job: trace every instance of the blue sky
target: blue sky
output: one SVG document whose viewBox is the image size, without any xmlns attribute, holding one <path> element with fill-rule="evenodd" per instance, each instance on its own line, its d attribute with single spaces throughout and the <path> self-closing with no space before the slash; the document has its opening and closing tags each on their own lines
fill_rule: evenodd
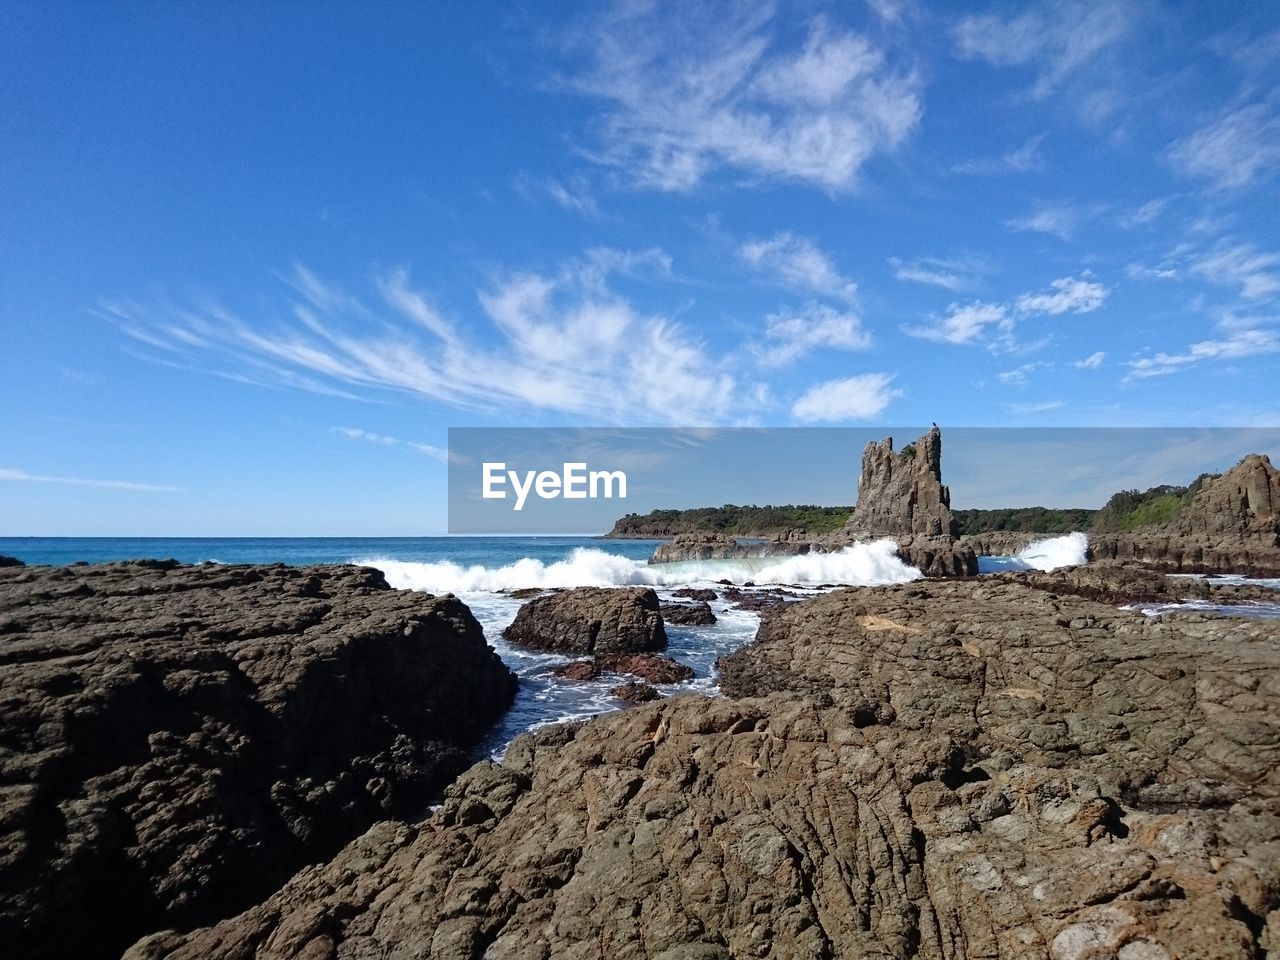
<svg viewBox="0 0 1280 960">
<path fill-rule="evenodd" d="M 588 4 L 10 3 L 0 8 L 0 393 L 0 534 L 422 534 L 445 527 L 445 435 L 449 426 L 871 425 L 935 420 L 946 426 L 1255 426 L 1280 424 L 1276 371 L 1280 350 L 1280 10 L 1272 3 L 867 3 Z"/>
</svg>

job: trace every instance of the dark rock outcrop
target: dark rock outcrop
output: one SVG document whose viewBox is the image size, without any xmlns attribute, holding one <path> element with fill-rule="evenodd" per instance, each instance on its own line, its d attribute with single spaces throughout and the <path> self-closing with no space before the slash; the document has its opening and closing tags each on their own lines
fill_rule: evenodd
<svg viewBox="0 0 1280 960">
<path fill-rule="evenodd" d="M 531 649 L 582 654 L 638 653 L 664 650 L 667 641 L 657 595 L 652 589 L 641 587 L 613 588 L 582 587 L 534 598 L 521 606 L 514 621 L 503 633 L 508 641 Z"/>
<path fill-rule="evenodd" d="M 661 603 L 660 609 L 664 622 L 679 625 L 711 625 L 717 623 L 717 618 L 706 601 L 695 601 L 687 603 Z"/>
<path fill-rule="evenodd" d="M 8 568 L 25 566 L 24 562 L 14 557 L 4 555 L 0 555 L 0 568 Z"/>
<path fill-rule="evenodd" d="M 685 598 L 697 601 L 708 602 L 718 600 L 718 595 L 715 590 L 703 588 L 681 588 L 676 590 L 672 591 L 672 596 Z"/>
<path fill-rule="evenodd" d="M 741 543 L 735 537 L 719 534 L 682 534 L 658 546 L 649 563 L 661 563 L 732 559 L 744 559 L 807 554 L 812 547 L 812 543 L 786 538 L 779 538 L 758 542 Z"/>
<path fill-rule="evenodd" d="M 653 701 L 661 698 L 661 693 L 649 684 L 634 681 L 630 681 L 611 689 L 611 695 L 628 704 L 639 704 Z"/>
<path fill-rule="evenodd" d="M 187 567 L 155 561 L 69 568 L 31 567 L 0 571 L 0 940 L 7 955 L 22 958 L 115 957 L 137 937 L 156 928 L 208 923 L 262 900 L 304 864 L 327 858 L 376 820 L 412 816 L 469 763 L 468 750 L 511 703 L 516 681 L 486 643 L 478 622 L 458 599 L 390 590 L 378 570 L 349 567 Z"/>
<path fill-rule="evenodd" d="M 452 787 L 440 812 L 422 825 L 380 824 L 325 866 L 306 869 L 267 902 L 225 923 L 187 935 L 157 934 L 131 952 L 132 958 L 271 960 L 324 957 L 649 958 L 1009 957 L 1072 960 L 1193 957 L 1252 960 L 1280 947 L 1280 657 L 1273 625 L 1190 614 L 1150 618 L 1080 598 L 1056 596 L 1010 576 L 835 592 L 777 611 L 750 646 L 722 660 L 722 686 L 740 702 L 682 696 L 577 725 L 546 727 L 515 740 L 501 764 L 478 764 Z"/>
<path fill-rule="evenodd" d="M 890 537 L 896 540 L 900 558 L 930 577 L 970 576 L 977 574 L 977 559 L 972 547 L 956 540 L 958 525 L 950 510 L 950 491 L 941 481 L 941 431 L 936 426 L 895 454 L 892 438 L 867 444 L 862 456 L 857 503 L 843 530 L 831 540 L 836 544 Z"/>
<path fill-rule="evenodd" d="M 655 654 L 610 654 L 587 660 L 577 661 L 555 669 L 552 674 L 560 678 L 578 681 L 593 680 L 605 673 L 626 674 L 638 677 L 650 683 L 668 684 L 682 682 L 693 678 L 695 672 L 692 668 L 669 657 Z"/>
<path fill-rule="evenodd" d="M 1136 561 L 1164 571 L 1191 573 L 1235 572 L 1263 576 L 1280 576 L 1280 473 L 1265 455 L 1251 454 L 1222 476 L 1204 479 L 1199 491 L 1171 522 L 1122 533 L 1091 533 L 1089 540 L 1091 554 L 1095 558 Z"/>
<path fill-rule="evenodd" d="M 894 452 L 892 438 L 868 444 L 863 452 L 857 502 L 844 531 L 855 539 L 869 539 L 886 536 L 956 537 L 958 528 L 950 509 L 950 491 L 941 481 L 941 431 L 935 427 L 898 453 Z"/>
</svg>

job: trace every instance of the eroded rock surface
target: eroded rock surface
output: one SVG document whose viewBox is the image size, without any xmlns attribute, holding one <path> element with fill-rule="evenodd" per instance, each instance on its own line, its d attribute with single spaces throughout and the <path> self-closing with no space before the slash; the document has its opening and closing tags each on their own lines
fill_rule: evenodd
<svg viewBox="0 0 1280 960">
<path fill-rule="evenodd" d="M 160 927 L 211 922 L 262 900 L 304 864 L 327 858 L 376 820 L 417 815 L 434 794 L 469 764 L 467 750 L 511 704 L 515 680 L 486 643 L 479 625 L 460 600 L 390 590 L 378 570 L 350 567 L 181 567 L 171 561 L 63 568 L 31 567 L 0 570 L 0 941 L 7 956 L 27 958 L 114 957 L 138 936 Z"/>
<path fill-rule="evenodd" d="M 711 625 L 717 623 L 717 618 L 707 602 L 697 600 L 689 602 L 677 602 L 661 603 L 660 610 L 664 622 L 679 625 Z"/>
<path fill-rule="evenodd" d="M 650 683 L 662 683 L 667 684 L 681 682 L 694 678 L 694 669 L 671 658 L 655 654 L 610 654 L 587 660 L 576 661 L 555 669 L 552 674 L 563 679 L 582 681 L 593 680 L 605 673 L 627 674 L 638 677 Z"/>
<path fill-rule="evenodd" d="M 682 696 L 576 725 L 544 728 L 515 740 L 501 764 L 479 764 L 457 781 L 440 812 L 422 825 L 380 824 L 325 866 L 306 869 L 269 901 L 231 920 L 187 936 L 158 934 L 133 950 L 132 958 L 664 958 L 1121 958 L 1255 958 L 1280 947 L 1280 654 L 1275 625 L 1184 614 L 1152 618 L 1005 577 L 836 592 L 778 609 L 762 626 L 757 641 L 722 661 L 722 686 L 738 701 Z"/>
<path fill-rule="evenodd" d="M 1265 455 L 1251 454 L 1222 476 L 1206 479 L 1194 498 L 1167 524 L 1139 528 L 1131 532 L 1091 534 L 1089 541 L 1091 555 L 1097 558 L 1137 561 L 1162 570 L 1190 573 L 1228 572 L 1280 577 L 1280 473 Z"/>
<path fill-rule="evenodd" d="M 667 640 L 657 595 L 652 589 L 643 587 L 610 588 L 582 587 L 536 597 L 521 606 L 514 621 L 503 633 L 508 641 L 532 649 L 569 653 L 602 655 L 659 651 L 666 648 Z"/>
</svg>

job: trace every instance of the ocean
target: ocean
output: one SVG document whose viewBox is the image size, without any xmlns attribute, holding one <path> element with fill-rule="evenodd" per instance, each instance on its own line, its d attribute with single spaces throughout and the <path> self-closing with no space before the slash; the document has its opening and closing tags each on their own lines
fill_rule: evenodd
<svg viewBox="0 0 1280 960">
<path fill-rule="evenodd" d="M 802 595 L 839 585 L 863 586 L 905 582 L 921 576 L 896 557 L 889 539 L 856 545 L 836 553 L 793 557 L 648 565 L 659 540 L 605 540 L 583 537 L 428 537 L 424 538 L 0 538 L 0 555 L 14 556 L 28 564 L 96 563 L 141 558 L 172 558 L 187 563 L 284 564 L 356 563 L 379 568 L 394 588 L 456 594 L 467 603 L 484 628 L 487 639 L 521 680 L 515 705 L 477 753 L 498 758 L 515 735 L 545 723 L 581 719 L 622 707 L 609 691 L 626 678 L 606 676 L 591 682 L 568 682 L 555 678 L 551 671 L 574 658 L 526 651 L 507 644 L 502 635 L 521 604 L 505 591 L 534 587 L 650 585 L 666 600 L 680 586 L 719 588 L 718 580 L 784 586 Z M 719 657 L 751 641 L 758 625 L 758 616 L 718 600 L 711 603 L 718 622 L 708 626 L 668 625 L 669 655 L 693 668 L 695 675 L 691 681 L 658 687 L 666 695 L 689 692 L 717 695 L 714 664 Z M 1083 562 L 1087 540 L 1079 533 L 1032 543 L 1016 557 L 981 558 L 981 571 L 1054 567 Z"/>
</svg>

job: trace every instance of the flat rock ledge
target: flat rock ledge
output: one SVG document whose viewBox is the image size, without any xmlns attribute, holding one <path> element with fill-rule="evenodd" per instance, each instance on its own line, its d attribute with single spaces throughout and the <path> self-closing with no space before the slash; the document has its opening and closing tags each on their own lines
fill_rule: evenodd
<svg viewBox="0 0 1280 960">
<path fill-rule="evenodd" d="M 667 647 L 667 639 L 657 594 L 651 588 L 639 587 L 611 588 L 581 587 L 536 597 L 524 603 L 504 635 L 509 642 L 531 649 L 574 654 L 624 654 L 660 651 Z"/>
<path fill-rule="evenodd" d="M 207 924 L 261 901 L 304 865 L 327 859 L 376 821 L 415 815 L 470 763 L 468 751 L 512 703 L 516 680 L 493 652 L 469 609 L 457 599 L 391 590 L 377 570 L 353 567 L 180 566 L 171 561 L 62 568 L 22 567 L 0 570 L 0 941 L 7 956 L 27 958 L 116 957 L 137 938 L 158 928 Z"/>
<path fill-rule="evenodd" d="M 453 784 L 440 811 L 422 824 L 380 823 L 326 865 L 307 868 L 263 904 L 215 926 L 185 935 L 158 933 L 132 948 L 129 960 L 399 958 L 726 960 L 730 958 L 1051 958 L 1057 960 L 1255 959 L 1280 948 L 1280 646 L 1274 624 L 1188 613 L 1150 617 L 1008 577 L 834 592 L 780 609 L 763 623 L 756 641 L 721 662 L 724 700 L 682 695 L 581 724 L 545 727 L 516 739 L 501 764 L 479 763 Z"/>
</svg>

